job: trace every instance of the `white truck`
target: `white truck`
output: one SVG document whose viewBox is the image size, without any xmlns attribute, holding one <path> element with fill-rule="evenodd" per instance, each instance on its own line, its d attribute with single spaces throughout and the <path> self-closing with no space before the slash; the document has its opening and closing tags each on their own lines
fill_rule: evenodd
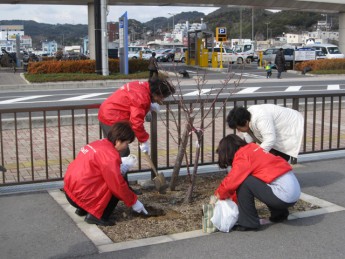
<svg viewBox="0 0 345 259">
<path fill-rule="evenodd" d="M 248 63 L 255 61 L 258 59 L 258 56 L 255 50 L 255 44 L 252 42 L 247 42 L 249 43 L 238 44 L 234 45 L 233 50 L 236 54 L 241 55 L 243 59 L 243 61 L 245 61 Z"/>
</svg>

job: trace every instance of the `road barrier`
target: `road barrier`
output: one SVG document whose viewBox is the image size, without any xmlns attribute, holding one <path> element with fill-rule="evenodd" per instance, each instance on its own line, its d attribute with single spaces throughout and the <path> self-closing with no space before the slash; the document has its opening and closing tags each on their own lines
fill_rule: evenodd
<svg viewBox="0 0 345 259">
<path fill-rule="evenodd" d="M 164 103 L 158 116 L 154 114 L 150 123 L 145 123 L 145 127 L 150 134 L 151 152 L 151 157 L 158 170 L 167 170 L 173 167 L 178 150 L 179 136 L 181 136 L 186 122 L 183 108 L 193 109 L 194 121 L 194 128 L 203 130 L 203 135 L 199 165 L 208 165 L 217 163 L 216 149 L 220 139 L 226 135 L 235 132 L 226 126 L 226 117 L 229 111 L 236 105 L 250 106 L 254 104 L 271 103 L 298 110 L 303 114 L 305 122 L 303 141 L 300 152 L 301 154 L 341 150 L 345 149 L 345 132 L 344 91 L 340 91 L 288 93 L 284 95 L 274 93 L 264 94 L 260 93 L 230 96 L 224 108 L 221 107 L 225 99 L 220 98 L 214 103 L 212 99 L 192 100 L 183 100 L 184 108 L 180 102 L 172 100 Z M 57 106 L 32 108 L 0 109 L 0 164 L 8 170 L 0 173 L 0 186 L 53 181 L 62 180 L 68 165 L 75 158 L 81 147 L 86 144 L 102 137 L 97 117 L 98 110 L 100 103 L 91 105 Z M 142 157 L 136 141 L 131 144 L 131 153 L 138 156 L 138 165 L 132 172 L 149 171 L 149 166 Z M 189 137 L 188 151 L 195 149 L 196 137 L 192 131 Z M 194 163 L 194 152 L 189 152 L 188 160 L 190 164 Z"/>
</svg>

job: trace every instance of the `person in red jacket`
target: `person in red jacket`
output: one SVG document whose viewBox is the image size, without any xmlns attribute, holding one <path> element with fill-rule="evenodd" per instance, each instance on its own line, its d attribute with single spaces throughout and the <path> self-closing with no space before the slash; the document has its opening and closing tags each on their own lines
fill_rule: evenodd
<svg viewBox="0 0 345 259">
<path fill-rule="evenodd" d="M 145 117 L 152 107 L 152 110 L 159 111 L 159 106 L 156 105 L 162 103 L 163 99 L 175 93 L 175 89 L 167 80 L 158 78 L 151 78 L 146 82 L 134 81 L 126 84 L 117 90 L 100 105 L 98 116 L 104 134 L 106 135 L 111 125 L 121 120 L 129 120 L 131 123 L 136 137 L 141 144 L 140 147 L 142 152 L 149 152 L 149 135 L 145 129 L 144 125 Z M 130 152 L 128 148 L 125 152 L 121 153 L 121 156 L 128 156 Z"/>
<path fill-rule="evenodd" d="M 111 128 L 107 138 L 95 141 L 82 147 L 75 160 L 68 166 L 67 171 L 64 177 L 64 189 L 67 199 L 71 205 L 77 208 L 76 214 L 80 216 L 86 216 L 85 221 L 90 224 L 95 224 L 105 226 L 110 226 L 115 224 L 109 219 L 119 200 L 122 200 L 128 207 L 132 207 L 135 212 L 148 214 L 143 205 L 138 199 L 135 193 L 132 192 L 120 171 L 121 159 L 119 152 L 126 149 L 131 142 L 136 138 L 128 120 L 115 123 Z"/>
<path fill-rule="evenodd" d="M 260 228 L 260 220 L 255 205 L 254 198 L 256 198 L 268 206 L 271 214 L 269 220 L 272 222 L 281 222 L 287 219 L 289 213 L 288 208 L 294 205 L 299 198 L 301 192 L 299 183 L 292 170 L 292 168 L 287 161 L 266 151 L 258 145 L 254 143 L 247 143 L 238 136 L 234 134 L 230 134 L 222 139 L 217 150 L 219 157 L 218 163 L 220 168 L 226 168 L 231 165 L 231 169 L 227 175 L 216 190 L 215 195 L 222 200 L 232 198 L 236 195 L 238 204 L 239 214 L 238 225 L 234 228 L 241 231 L 252 230 L 256 230 Z"/>
</svg>

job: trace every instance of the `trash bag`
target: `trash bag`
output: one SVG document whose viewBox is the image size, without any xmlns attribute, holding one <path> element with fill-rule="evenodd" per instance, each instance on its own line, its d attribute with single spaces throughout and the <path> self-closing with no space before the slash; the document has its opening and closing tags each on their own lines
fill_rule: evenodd
<svg viewBox="0 0 345 259">
<path fill-rule="evenodd" d="M 224 232 L 229 232 L 232 227 L 234 226 L 238 219 L 239 213 L 237 205 L 235 202 L 229 199 L 225 199 L 227 200 L 218 200 L 215 205 L 213 216 L 211 219 L 211 221 L 213 224 L 219 231 Z"/>
</svg>

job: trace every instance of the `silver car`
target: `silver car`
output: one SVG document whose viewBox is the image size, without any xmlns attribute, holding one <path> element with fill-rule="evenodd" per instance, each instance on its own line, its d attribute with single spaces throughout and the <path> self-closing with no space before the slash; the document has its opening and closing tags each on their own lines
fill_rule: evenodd
<svg viewBox="0 0 345 259">
<path fill-rule="evenodd" d="M 264 51 L 262 57 L 262 65 L 265 65 L 265 63 L 271 62 L 273 68 L 275 68 L 275 57 L 277 53 L 279 50 L 279 48 L 271 48 Z M 285 64 L 286 68 L 291 68 L 293 67 L 294 49 L 290 48 L 288 48 L 284 49 Z M 257 61 L 260 62 L 260 60 Z"/>
</svg>

